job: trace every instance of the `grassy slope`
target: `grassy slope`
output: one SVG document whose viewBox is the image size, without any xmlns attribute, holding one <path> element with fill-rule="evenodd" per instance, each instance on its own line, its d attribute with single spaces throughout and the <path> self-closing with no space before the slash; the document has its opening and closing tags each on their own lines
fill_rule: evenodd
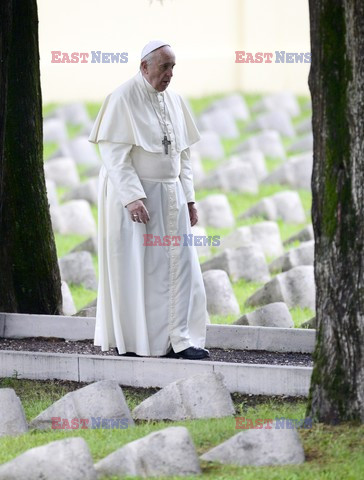
<svg viewBox="0 0 364 480">
<path fill-rule="evenodd" d="M 345 424 L 334 427 L 317 424 L 313 428 L 299 430 L 306 456 L 306 462 L 299 466 L 271 467 L 242 467 L 226 466 L 202 462 L 204 477 L 214 479 L 225 479 L 242 478 L 250 480 L 277 479 L 290 480 L 323 479 L 321 480 L 359 479 L 364 469 L 364 426 Z M 123 445 L 154 431 L 173 425 L 179 425 L 187 427 L 196 446 L 199 455 L 241 431 L 235 429 L 235 418 L 229 418 L 171 422 L 139 422 L 136 427 L 123 430 L 89 430 L 33 432 L 13 438 L 0 438 L 0 463 L 6 462 L 28 449 L 71 436 L 81 436 L 87 441 L 95 462 L 101 459 Z M 62 396 L 81 385 L 59 382 L 38 382 L 29 380 L 9 379 L 0 379 L 0 387 L 14 388 L 21 399 L 25 410 L 27 419 L 30 420 Z M 277 398 L 266 400 L 255 399 L 255 406 L 250 406 L 254 403 L 249 397 L 235 396 L 234 399 L 237 415 L 253 419 L 282 417 L 294 419 L 303 419 L 305 415 L 305 402 L 302 398 L 289 403 Z M 123 388 L 128 405 L 132 409 L 155 390 Z"/>
</svg>

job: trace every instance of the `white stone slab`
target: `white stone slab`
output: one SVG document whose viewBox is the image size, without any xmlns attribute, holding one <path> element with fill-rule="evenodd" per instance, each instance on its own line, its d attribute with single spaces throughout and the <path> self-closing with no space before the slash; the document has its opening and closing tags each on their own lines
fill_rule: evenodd
<svg viewBox="0 0 364 480">
<path fill-rule="evenodd" d="M 216 132 L 212 131 L 201 131 L 201 137 L 199 141 L 192 148 L 197 151 L 201 156 L 203 158 L 210 158 L 215 160 L 219 160 L 224 158 L 224 149 L 219 136 Z"/>
<path fill-rule="evenodd" d="M 88 125 L 90 121 L 90 118 L 87 110 L 84 104 L 80 102 L 75 102 L 65 105 L 63 105 L 56 110 L 56 115 L 61 118 L 65 121 L 73 125 Z"/>
<path fill-rule="evenodd" d="M 243 193 L 250 193 L 254 194 L 258 193 L 259 187 L 254 169 L 251 163 L 247 162 L 232 160 L 230 160 L 223 164 L 218 168 L 207 174 L 204 179 L 200 181 L 199 186 L 200 188 L 213 189 L 218 188 L 225 192 L 235 191 Z"/>
<path fill-rule="evenodd" d="M 300 139 L 294 141 L 288 148 L 288 152 L 296 153 L 303 152 L 311 150 L 313 150 L 313 136 L 312 131 L 301 138 L 298 138 Z"/>
<path fill-rule="evenodd" d="M 266 130 L 262 132 L 249 138 L 237 147 L 235 151 L 238 153 L 243 152 L 247 152 L 259 150 L 266 156 L 283 159 L 286 157 L 285 151 L 279 132 L 272 130 Z"/>
<path fill-rule="evenodd" d="M 288 113 L 283 110 L 274 110 L 270 112 L 263 113 L 257 116 L 255 120 L 250 123 L 247 127 L 247 131 L 251 131 L 271 129 L 277 131 L 284 136 L 291 138 L 295 136 L 295 131 L 292 124 L 291 119 Z"/>
<path fill-rule="evenodd" d="M 253 168 L 256 177 L 258 181 L 260 181 L 267 176 L 268 173 L 265 160 L 264 154 L 259 150 L 252 150 L 247 152 L 234 155 L 230 156 L 230 161 L 246 162 L 250 163 Z"/>
<path fill-rule="evenodd" d="M 58 220 L 58 229 L 53 223 L 53 217 L 52 220 L 52 224 L 54 229 L 63 235 L 75 234 L 82 235 L 92 236 L 96 235 L 97 229 L 90 205 L 86 200 L 72 200 L 57 207 L 53 207 L 51 210 Z"/>
<path fill-rule="evenodd" d="M 230 392 L 236 392 L 269 395 L 279 395 L 308 396 L 312 367 L 305 367 L 235 364 L 225 362 L 197 361 L 171 359 L 74 355 L 47 353 L 0 351 L 0 376 L 5 377 L 12 376 L 15 370 L 21 378 L 38 379 L 59 379 L 90 383 L 95 381 L 111 379 L 116 381 L 119 385 L 139 387 L 163 387 L 176 380 L 198 374 L 215 372 L 223 375 L 225 384 Z"/>
<path fill-rule="evenodd" d="M 199 217 L 198 226 L 211 226 L 217 228 L 234 227 L 235 222 L 234 216 L 228 200 L 227 196 L 223 194 L 212 194 L 214 195 L 209 195 L 196 203 L 196 207 L 199 213 Z"/>
<path fill-rule="evenodd" d="M 46 144 L 46 142 L 64 142 L 68 139 L 68 134 L 67 129 L 65 123 L 62 119 L 56 117 L 44 119 L 43 124 L 43 140 Z"/>
<path fill-rule="evenodd" d="M 220 99 L 214 101 L 211 105 L 206 111 L 210 111 L 214 109 L 225 108 L 232 115 L 234 119 L 244 120 L 248 119 L 250 115 L 248 107 L 244 98 L 241 94 L 233 94 L 224 97 Z"/>
<path fill-rule="evenodd" d="M 313 163 L 313 152 L 308 152 L 290 158 L 282 165 L 267 176 L 262 182 L 264 184 L 274 184 L 287 185 L 297 189 L 301 188 L 309 190 L 311 189 L 311 182 Z"/>
<path fill-rule="evenodd" d="M 46 179 L 54 181 L 57 186 L 73 187 L 79 184 L 80 180 L 76 165 L 74 161 L 71 157 L 59 157 L 47 161 L 44 165 L 44 170 Z"/>
<path fill-rule="evenodd" d="M 62 302 L 62 311 L 63 315 L 65 315 L 70 316 L 75 314 L 77 310 L 76 309 L 72 295 L 71 291 L 67 283 L 67 282 L 62 280 L 61 282 Z"/>
<path fill-rule="evenodd" d="M 215 132 L 222 137 L 232 139 L 239 137 L 239 131 L 235 122 L 235 120 L 230 111 L 224 108 L 217 108 L 219 109 L 214 109 L 205 113 L 203 113 L 199 119 L 199 123 L 203 131 L 204 130 L 211 130 Z"/>
<path fill-rule="evenodd" d="M 70 354 L 62 354 L 35 352 L 0 350 L 0 377 L 12 377 L 15 373 L 21 378 L 44 380 L 56 378 L 62 380 L 80 381 L 78 366 L 78 356 Z"/>
<path fill-rule="evenodd" d="M 296 97 L 292 92 L 288 91 L 282 91 L 266 96 L 259 100 L 253 105 L 252 110 L 253 112 L 271 111 L 277 109 L 277 108 L 282 109 L 289 113 L 292 118 L 300 114 L 300 109 L 299 104 Z"/>
</svg>

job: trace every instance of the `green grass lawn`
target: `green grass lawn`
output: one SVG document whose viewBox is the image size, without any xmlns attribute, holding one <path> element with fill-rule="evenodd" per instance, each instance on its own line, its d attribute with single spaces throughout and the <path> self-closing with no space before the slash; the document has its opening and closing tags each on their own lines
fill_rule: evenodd
<svg viewBox="0 0 364 480">
<path fill-rule="evenodd" d="M 351 423 L 345 423 L 338 426 L 328 426 L 316 423 L 312 428 L 298 430 L 303 443 L 306 459 L 304 465 L 277 467 L 243 467 L 227 466 L 202 462 L 203 477 L 220 480 L 241 478 L 251 480 L 304 480 L 311 479 L 334 480 L 359 480 L 364 470 L 364 426 Z M 236 421 L 233 416 L 221 419 L 212 419 L 172 422 L 137 422 L 136 427 L 123 430 L 114 430 L 34 431 L 15 437 L 0 437 L 0 464 L 8 461 L 30 448 L 72 436 L 82 436 L 88 444 L 94 461 L 98 461 L 127 443 L 142 437 L 154 431 L 177 425 L 187 427 L 192 437 L 199 455 L 241 431 L 235 429 Z M 24 407 L 28 422 L 65 394 L 84 385 L 71 382 L 51 381 L 43 382 L 10 378 L 12 379 L 0 379 L 0 387 L 14 388 L 21 400 Z M 304 419 L 306 407 L 305 399 L 286 399 L 279 397 L 255 397 L 232 394 L 237 416 L 243 416 L 250 419 L 283 417 L 294 419 Z M 125 387 L 123 389 L 130 410 L 157 390 L 155 389 L 136 389 Z"/>
</svg>

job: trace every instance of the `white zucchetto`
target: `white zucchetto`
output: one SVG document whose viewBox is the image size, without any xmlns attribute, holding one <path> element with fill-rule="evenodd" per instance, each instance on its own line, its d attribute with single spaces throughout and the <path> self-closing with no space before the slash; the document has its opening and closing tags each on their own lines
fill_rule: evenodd
<svg viewBox="0 0 364 480">
<path fill-rule="evenodd" d="M 159 40 L 153 40 L 151 41 L 145 45 L 141 53 L 141 59 L 142 61 L 144 57 L 153 51 L 161 47 L 166 46 L 170 46 L 169 44 L 163 41 Z"/>
</svg>

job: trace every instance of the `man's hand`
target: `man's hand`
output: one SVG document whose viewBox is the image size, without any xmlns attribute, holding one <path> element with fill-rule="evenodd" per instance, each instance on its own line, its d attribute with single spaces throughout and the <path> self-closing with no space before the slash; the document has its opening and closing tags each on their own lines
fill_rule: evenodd
<svg viewBox="0 0 364 480">
<path fill-rule="evenodd" d="M 197 223 L 198 219 L 197 209 L 196 208 L 194 202 L 189 202 L 188 204 L 191 226 L 193 226 Z"/>
<path fill-rule="evenodd" d="M 131 217 L 131 220 L 135 222 L 142 223 L 146 224 L 149 220 L 150 219 L 149 214 L 142 200 L 137 200 L 133 202 L 132 202 L 126 206 Z"/>
</svg>

